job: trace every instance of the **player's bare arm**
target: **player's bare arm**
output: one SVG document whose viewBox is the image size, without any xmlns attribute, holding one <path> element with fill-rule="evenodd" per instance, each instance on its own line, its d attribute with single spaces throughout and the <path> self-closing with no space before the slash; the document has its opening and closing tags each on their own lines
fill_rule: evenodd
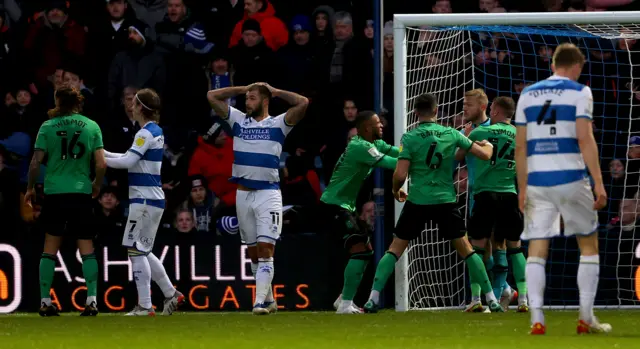
<svg viewBox="0 0 640 349">
<path fill-rule="evenodd" d="M 527 186 L 528 179 L 527 156 L 526 126 L 516 126 L 516 140 L 515 155 L 514 157 L 516 165 L 516 175 L 519 192 L 519 206 L 521 211 L 524 212 Z"/>
<path fill-rule="evenodd" d="M 31 206 L 31 201 L 33 196 L 35 196 L 35 188 L 34 190 L 35 183 L 39 175 L 39 170 L 45 155 L 44 151 L 40 149 L 35 149 L 30 163 L 28 175 L 28 181 L 27 190 L 24 199 L 27 204 Z"/>
<path fill-rule="evenodd" d="M 216 113 L 219 116 L 223 119 L 227 119 L 229 117 L 228 112 L 228 105 L 227 100 L 232 97 L 246 93 L 248 89 L 248 86 L 237 86 L 233 87 L 230 87 L 213 90 L 208 91 L 207 98 L 212 108 Z"/>
<path fill-rule="evenodd" d="M 392 192 L 397 201 L 402 202 L 406 200 L 407 195 L 402 188 L 407 178 L 408 173 L 410 164 L 410 161 L 406 159 L 399 159 L 397 162 L 396 168 L 393 175 L 392 184 Z"/>
<path fill-rule="evenodd" d="M 485 161 L 490 159 L 493 153 L 493 146 L 491 143 L 484 141 L 480 142 L 474 142 L 469 150 L 470 153 L 480 159 Z"/>
<path fill-rule="evenodd" d="M 107 166 L 106 162 L 104 149 L 100 148 L 100 149 L 95 150 L 94 154 L 95 164 L 95 178 L 93 184 L 92 193 L 92 197 L 96 198 L 99 194 L 101 186 L 104 180 L 104 176 L 106 172 Z"/>
<path fill-rule="evenodd" d="M 291 105 L 291 106 L 286 113 L 285 118 L 286 124 L 291 126 L 295 125 L 303 119 L 305 115 L 309 102 L 307 98 L 301 95 L 288 91 L 276 89 L 268 85 L 266 85 L 271 91 L 273 96 L 277 97 L 282 99 Z"/>
<path fill-rule="evenodd" d="M 594 204 L 594 210 L 600 210 L 606 206 L 607 196 L 603 183 L 599 159 L 599 155 L 597 145 L 593 135 L 592 123 L 591 119 L 585 118 L 578 118 L 576 121 L 576 129 L 579 147 L 586 165 L 594 182 L 594 190 L 596 197 Z"/>
<path fill-rule="evenodd" d="M 455 157 L 456 161 L 460 162 L 464 160 L 468 152 L 469 151 L 459 148 L 458 149 L 456 152 Z M 485 140 L 481 141 L 476 141 L 475 143 L 480 146 L 483 147 L 488 142 Z"/>
</svg>

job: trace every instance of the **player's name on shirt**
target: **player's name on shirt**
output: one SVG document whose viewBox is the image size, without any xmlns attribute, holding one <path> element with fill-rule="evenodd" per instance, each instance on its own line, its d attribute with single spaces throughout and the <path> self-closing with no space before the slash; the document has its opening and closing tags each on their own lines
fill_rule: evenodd
<svg viewBox="0 0 640 349">
<path fill-rule="evenodd" d="M 502 135 L 502 134 L 506 135 L 511 138 L 515 138 L 516 137 L 515 128 L 513 130 L 505 129 L 487 129 L 488 132 L 494 135 Z"/>
<path fill-rule="evenodd" d="M 424 139 L 428 137 L 440 137 L 445 134 L 451 131 L 451 130 L 442 131 L 436 130 L 419 130 L 418 133 L 420 137 Z"/>
<path fill-rule="evenodd" d="M 525 91 L 526 93 L 527 94 L 535 98 L 545 95 L 553 94 L 558 96 L 562 96 L 567 89 L 549 88 L 547 89 L 541 89 Z"/>
<path fill-rule="evenodd" d="M 62 127 L 74 125 L 83 128 L 87 127 L 87 123 L 81 120 L 74 118 L 56 118 L 54 123 L 52 125 L 53 128 L 62 128 Z"/>
</svg>

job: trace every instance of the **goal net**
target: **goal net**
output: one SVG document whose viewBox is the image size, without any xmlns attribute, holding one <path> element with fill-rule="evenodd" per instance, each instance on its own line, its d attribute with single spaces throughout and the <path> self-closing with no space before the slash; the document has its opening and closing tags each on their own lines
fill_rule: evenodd
<svg viewBox="0 0 640 349">
<path fill-rule="evenodd" d="M 594 101 L 594 130 L 599 149 L 605 183 L 610 199 L 607 208 L 600 213 L 601 278 L 596 305 L 610 307 L 622 307 L 640 305 L 639 279 L 640 247 L 634 235 L 638 212 L 638 200 L 632 198 L 639 186 L 638 171 L 640 159 L 634 161 L 633 136 L 640 135 L 640 118 L 638 114 L 640 102 L 640 29 L 633 21 L 639 18 L 640 12 L 582 13 L 455 14 L 451 15 L 396 15 L 394 19 L 394 100 L 394 135 L 397 143 L 403 133 L 415 127 L 417 120 L 412 111 L 415 98 L 424 93 L 435 93 L 439 102 L 438 122 L 458 128 L 463 126 L 462 108 L 465 91 L 475 88 L 483 88 L 490 100 L 498 96 L 508 96 L 517 100 L 523 87 L 551 76 L 551 58 L 556 46 L 565 42 L 572 42 L 582 49 L 587 59 L 580 82 L 592 87 Z M 396 309 L 400 311 L 424 309 L 461 308 L 469 301 L 470 295 L 465 265 L 447 241 L 443 241 L 436 226 L 426 226 L 422 235 L 412 242 L 396 267 Z M 575 239 L 553 239 L 547 266 L 547 287 L 545 302 L 548 306 L 565 308 L 579 305 L 576 278 L 579 255 Z M 467 214 L 467 172 L 462 164 L 455 175 L 460 207 Z M 396 220 L 402 205 L 396 205 Z M 625 216 L 620 217 L 620 209 L 624 206 Z"/>
</svg>

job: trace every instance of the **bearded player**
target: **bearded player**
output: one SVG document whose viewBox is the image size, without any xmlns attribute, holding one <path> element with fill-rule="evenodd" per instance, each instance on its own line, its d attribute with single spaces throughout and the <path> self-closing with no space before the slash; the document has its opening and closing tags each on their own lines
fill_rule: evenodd
<svg viewBox="0 0 640 349">
<path fill-rule="evenodd" d="M 526 293 L 525 270 L 526 261 L 520 246 L 520 235 L 523 229 L 523 217 L 517 206 L 517 199 L 514 152 L 515 148 L 515 127 L 510 123 L 515 110 L 515 102 L 510 97 L 496 97 L 491 105 L 490 110 L 492 124 L 475 128 L 468 137 L 473 141 L 487 140 L 495 147 L 491 159 L 487 161 L 475 160 L 472 180 L 474 184 L 474 204 L 468 227 L 469 236 L 476 251 L 485 249 L 492 235 L 494 242 L 492 280 L 494 295 L 498 298 L 502 296 L 508 273 L 508 256 L 513 264 L 513 275 L 519 291 L 518 302 L 518 312 L 528 312 Z M 477 298 L 467 308 L 473 311 L 483 306 Z M 511 297 L 501 297 L 501 305 L 507 311 Z M 459 150 L 457 156 L 459 158 L 465 155 L 463 150 Z"/>
<path fill-rule="evenodd" d="M 160 260 L 151 252 L 165 207 L 165 199 L 160 176 L 163 156 L 164 140 L 163 132 L 158 124 L 160 108 L 160 97 L 152 89 L 141 89 L 135 96 L 133 102 L 133 117 L 142 128 L 136 133 L 131 147 L 125 154 L 105 152 L 107 165 L 112 168 L 128 170 L 129 199 L 130 204 L 129 215 L 123 237 L 123 246 L 127 247 L 138 294 L 138 304 L 125 316 L 156 316 L 152 305 L 150 285 L 151 280 L 155 281 L 165 296 L 163 315 L 171 315 L 184 300 L 184 295 L 174 288 Z"/>
<path fill-rule="evenodd" d="M 486 141 L 474 143 L 455 129 L 437 124 L 437 100 L 433 94 L 423 94 L 416 99 L 414 111 L 418 118 L 420 124 L 402 137 L 401 150 L 393 177 L 393 195 L 400 202 L 407 201 L 403 208 L 395 229 L 393 240 L 389 249 L 379 263 L 376 272 L 373 287 L 368 301 L 364 307 L 365 312 L 378 312 L 379 296 L 394 268 L 397 261 L 406 249 L 410 241 L 420 236 L 424 230 L 427 222 L 437 223 L 439 233 L 448 240 L 467 264 L 469 271 L 477 280 L 481 280 L 481 288 L 489 303 L 489 307 L 492 312 L 503 312 L 502 308 L 495 297 L 481 256 L 475 253 L 467 239 L 464 219 L 457 206 L 457 196 L 454 186 L 453 177 L 456 149 L 460 148 L 468 151 L 475 156 L 484 160 L 489 160 L 493 152 L 493 146 Z M 411 179 L 408 196 L 402 189 L 408 175 Z"/>
<path fill-rule="evenodd" d="M 249 86 L 231 87 L 209 91 L 207 97 L 216 114 L 227 121 L 232 126 L 234 139 L 233 145 L 234 159 L 231 181 L 238 184 L 236 195 L 236 208 L 241 238 L 248 246 L 247 250 L 252 263 L 252 271 L 256 281 L 256 297 L 252 314 L 265 315 L 278 311 L 271 285 L 274 273 L 274 264 L 273 259 L 276 242 L 280 235 L 282 227 L 282 198 L 279 186 L 279 166 L 282 149 L 286 136 L 304 116 L 309 102 L 307 98 L 292 92 L 276 89 L 264 83 L 256 83 Z M 269 115 L 269 105 L 271 97 L 279 97 L 293 106 L 285 113 L 274 117 Z M 227 99 L 242 94 L 246 95 L 246 114 L 228 105 Z"/>
<path fill-rule="evenodd" d="M 332 234 L 336 234 L 342 237 L 344 247 L 349 256 L 349 260 L 344 271 L 344 282 L 342 292 L 334 306 L 339 314 L 351 314 L 362 313 L 361 309 L 354 305 L 353 301 L 368 263 L 373 254 L 370 242 L 370 232 L 361 229 L 356 216 L 356 199 L 363 183 L 375 166 L 393 170 L 396 166 L 399 149 L 388 144 L 381 139 L 383 130 L 382 124 L 377 114 L 372 111 L 363 111 L 356 117 L 356 126 L 358 133 L 349 143 L 336 165 L 330 181 L 321 198 L 321 220 L 329 224 Z"/>
<path fill-rule="evenodd" d="M 491 119 L 487 117 L 488 97 L 482 89 L 475 89 L 466 92 L 463 104 L 463 116 L 467 125 L 461 132 L 468 137 L 473 129 L 478 127 L 491 125 Z M 494 258 L 492 252 L 492 248 L 505 248 L 503 242 L 497 243 L 493 240 L 491 244 L 487 244 L 483 239 L 477 241 L 472 235 L 470 241 L 475 251 L 481 255 L 484 259 L 486 269 L 491 277 L 493 276 L 494 262 Z M 475 158 L 468 153 L 465 159 L 468 171 L 468 213 L 470 218 L 474 213 L 474 189 L 475 165 L 479 160 Z M 465 309 L 466 312 L 481 312 L 484 310 L 481 302 L 481 289 L 478 281 L 471 274 L 469 275 L 472 297 L 471 302 Z M 506 279 L 501 287 L 503 290 L 501 295 L 497 295 L 500 299 L 501 304 L 506 307 L 517 297 L 517 293 L 509 286 Z M 497 271 L 499 274 L 504 272 L 499 266 Z"/>
<path fill-rule="evenodd" d="M 94 316 L 98 314 L 97 301 L 98 265 L 94 252 L 93 239 L 95 235 L 95 229 L 91 221 L 92 217 L 93 198 L 97 197 L 106 169 L 101 130 L 95 122 L 80 114 L 83 98 L 78 90 L 68 87 L 64 87 L 55 91 L 55 108 L 49 111 L 50 120 L 44 122 L 40 128 L 36 139 L 33 157 L 30 164 L 25 202 L 30 206 L 35 194 L 34 186 L 38 175 L 40 166 L 46 155 L 48 159 L 44 187 L 44 201 L 42 207 L 41 220 L 46 230 L 44 248 L 39 267 L 40 278 L 41 307 L 38 313 L 42 316 L 58 316 L 58 308 L 51 302 L 50 294 L 55 272 L 56 258 L 63 236 L 77 239 L 77 244 L 82 260 L 82 271 L 87 285 L 87 296 L 85 308 L 80 316 Z M 95 162 L 95 180 L 90 179 L 92 158 Z"/>
<path fill-rule="evenodd" d="M 580 250 L 580 260 L 577 275 L 579 294 L 579 319 L 577 329 L 577 334 L 611 332 L 611 325 L 599 322 L 593 313 L 593 309 L 599 278 L 598 218 L 597 211 L 606 205 L 607 197 L 603 183 L 597 145 L 593 136 L 592 121 L 593 98 L 590 88 L 577 82 L 586 60 L 579 48 L 572 44 L 562 44 L 557 47 L 552 59 L 552 69 L 554 75 L 523 90 L 517 106 L 515 121 L 517 129 L 515 154 L 519 192 L 519 205 L 525 216 L 525 228 L 521 238 L 529 241 L 526 274 L 531 314 L 532 334 L 539 335 L 546 333 L 545 319 L 542 311 L 546 279 L 545 270 L 550 238 L 561 236 L 560 225 L 561 215 L 564 222 L 563 236 L 575 236 Z M 589 172 L 594 183 L 593 193 L 590 183 Z"/>
</svg>

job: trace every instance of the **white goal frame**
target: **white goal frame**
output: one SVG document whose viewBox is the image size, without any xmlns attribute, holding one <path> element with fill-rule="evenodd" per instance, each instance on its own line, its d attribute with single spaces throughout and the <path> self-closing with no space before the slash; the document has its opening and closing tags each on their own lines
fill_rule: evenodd
<svg viewBox="0 0 640 349">
<path fill-rule="evenodd" d="M 502 25 L 563 25 L 614 24 L 623 24 L 640 23 L 640 11 L 630 11 L 626 12 L 556 12 L 534 13 L 500 13 L 450 14 L 395 14 L 393 22 L 394 30 L 394 132 L 395 145 L 399 145 L 402 135 L 406 132 L 407 114 L 406 74 L 407 70 L 407 52 L 406 31 L 407 27 L 416 27 L 425 25 L 432 26 Z M 395 273 L 395 311 L 409 311 L 409 286 L 407 253 L 404 253 L 396 264 Z M 395 201 L 395 223 L 398 220 L 403 204 Z M 425 310 L 435 310 L 444 308 L 429 308 Z M 617 306 L 614 308 L 627 308 L 627 306 Z M 566 310 L 571 307 L 559 307 Z"/>
</svg>

